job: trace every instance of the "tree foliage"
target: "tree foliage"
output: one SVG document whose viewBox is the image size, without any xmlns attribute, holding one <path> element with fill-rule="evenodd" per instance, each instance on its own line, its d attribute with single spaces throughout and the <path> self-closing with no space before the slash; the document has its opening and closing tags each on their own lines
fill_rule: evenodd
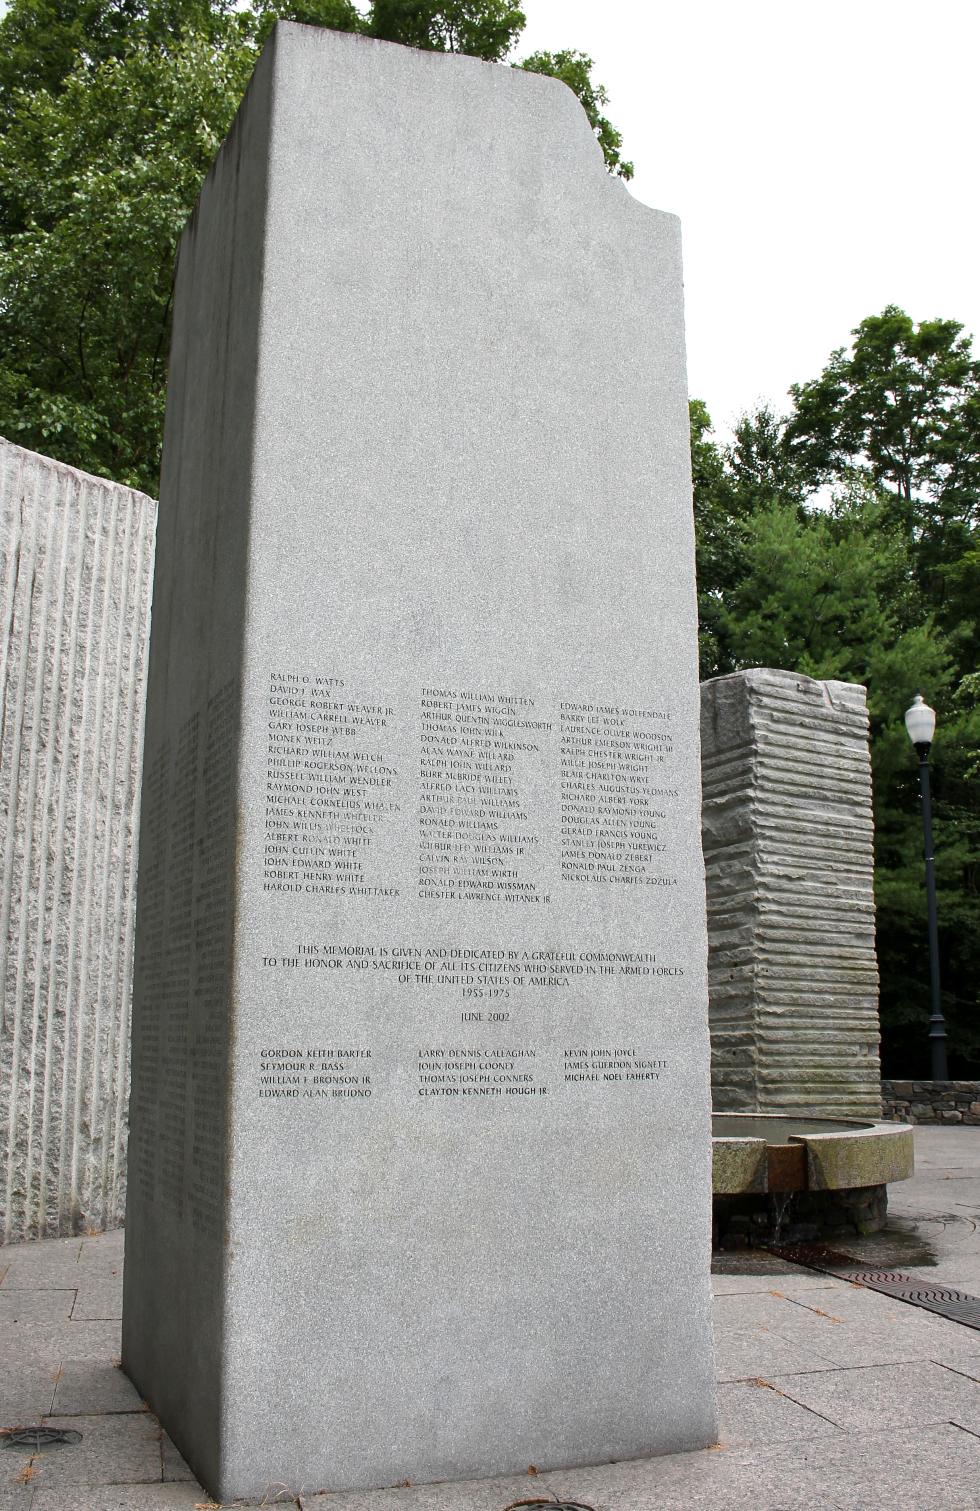
<svg viewBox="0 0 980 1511">
<path fill-rule="evenodd" d="M 891 305 L 856 328 L 852 346 L 834 352 L 821 375 L 791 389 L 792 408 L 784 417 L 765 409 L 742 417 L 729 448 L 714 446 L 704 405 L 691 405 L 703 676 L 764 664 L 867 685 L 871 723 L 876 833 L 876 906 L 885 1066 L 897 1074 L 927 1074 L 928 967 L 921 826 L 916 767 L 902 715 L 918 690 L 940 713 L 932 764 L 944 1000 L 954 1072 L 980 1071 L 980 688 L 976 674 L 980 593 L 980 370 L 959 324 L 947 319 L 916 324 Z"/>
<path fill-rule="evenodd" d="M 949 629 L 947 572 L 975 542 L 980 518 L 980 367 L 958 322 L 938 319 L 916 324 L 899 308 L 890 305 L 879 315 L 863 320 L 854 333 L 853 348 L 837 350 L 818 379 L 793 388 L 794 408 L 784 431 L 785 456 L 808 480 L 834 482 L 855 469 L 875 483 L 886 503 L 888 515 L 904 529 L 914 547 L 916 571 Z M 953 601 L 952 619 L 959 619 L 960 605 Z"/>
<path fill-rule="evenodd" d="M 602 112 L 608 101 L 608 94 L 602 85 L 593 82 L 591 75 L 593 60 L 583 53 L 572 50 L 566 50 L 555 53 L 540 51 L 532 54 L 518 65 L 527 71 L 555 77 L 565 83 L 580 100 L 603 152 L 607 167 L 611 172 L 625 180 L 632 179 L 634 172 L 633 164 L 623 159 L 621 154 L 622 136 Z"/>
<path fill-rule="evenodd" d="M 462 53 L 500 62 L 512 51 L 526 23 L 526 18 L 520 7 L 503 0 L 451 0 L 447 3 L 420 3 L 416 0 L 374 0 L 369 28 L 370 35 L 422 49 Z"/>
<path fill-rule="evenodd" d="M 297 20 L 434 50 L 468 52 L 497 63 L 510 56 L 525 24 L 523 10 L 507 0 L 378 0 L 364 10 L 349 0 L 251 0 L 241 9 L 231 0 L 15 0 L 0 21 L 0 433 L 28 447 L 153 493 L 157 490 L 169 332 L 172 270 L 177 240 L 211 162 L 229 127 L 262 44 L 277 19 Z M 561 53 L 527 59 L 531 71 L 556 73 L 579 94 L 612 171 L 625 175 L 618 134 L 601 112 L 607 99 L 583 54 Z"/>
<path fill-rule="evenodd" d="M 183 222 L 247 81 L 250 63 L 243 47 L 215 48 L 211 40 L 192 31 L 159 43 L 149 35 L 129 44 L 124 57 L 111 56 L 69 71 L 58 90 L 32 90 L 0 139 L 0 208 L 5 226 L 16 226 L 0 247 L 0 430 L 13 440 L 128 484 L 155 492 L 162 427 L 174 248 Z M 224 23 L 232 36 L 243 28 L 235 17 Z"/>
</svg>

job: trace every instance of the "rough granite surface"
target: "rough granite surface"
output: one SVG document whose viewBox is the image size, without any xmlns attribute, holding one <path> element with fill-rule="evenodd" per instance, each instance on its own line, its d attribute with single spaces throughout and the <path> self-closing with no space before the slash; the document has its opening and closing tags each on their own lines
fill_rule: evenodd
<svg viewBox="0 0 980 1511">
<path fill-rule="evenodd" d="M 0 704 L 0 814 L 0 1242 L 105 1230 L 121 1223 L 125 1205 L 125 1159 L 138 800 L 156 503 L 144 495 L 0 440 Z"/>
<path fill-rule="evenodd" d="M 268 45 L 180 246 L 150 657 L 134 1018 L 132 1130 L 123 1334 L 123 1365 L 196 1474 L 219 1497 L 348 1490 L 671 1452 L 713 1443 L 716 1430 L 709 1313 L 710 1113 L 692 521 L 678 224 L 610 180 L 581 107 L 561 84 L 516 70 L 283 24 Z"/>
<path fill-rule="evenodd" d="M 715 1110 L 881 1117 L 877 968 L 874 937 L 873 832 L 866 696 L 864 687 L 771 669 L 754 669 L 701 684 L 703 816 L 702 829 L 707 881 L 713 1102 Z"/>
<path fill-rule="evenodd" d="M 717 1195 L 752 1192 L 759 1193 L 767 1191 L 767 1148 L 765 1140 L 752 1138 L 724 1140 L 716 1137 L 713 1143 L 713 1193 Z"/>
<path fill-rule="evenodd" d="M 879 1122 L 868 1128 L 856 1130 L 851 1135 L 815 1136 L 802 1135 L 807 1152 L 808 1186 L 810 1190 L 840 1190 L 881 1186 L 907 1179 L 914 1171 L 913 1132 L 911 1126 L 901 1129 Z"/>
</svg>

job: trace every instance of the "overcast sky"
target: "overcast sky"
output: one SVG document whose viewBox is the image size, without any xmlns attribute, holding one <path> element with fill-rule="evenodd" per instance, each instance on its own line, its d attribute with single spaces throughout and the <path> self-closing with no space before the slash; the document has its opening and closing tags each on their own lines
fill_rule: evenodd
<svg viewBox="0 0 980 1511">
<path fill-rule="evenodd" d="M 637 167 L 631 190 L 645 203 L 680 214 L 684 239 L 690 391 L 705 400 L 722 436 L 741 412 L 763 401 L 783 409 L 788 385 L 815 376 L 861 318 L 896 302 L 915 319 L 954 318 L 980 338 L 980 115 L 975 78 L 980 47 L 980 4 L 973 0 L 655 0 L 522 0 L 529 21 L 518 52 L 569 47 L 588 52 L 610 97 L 607 113 L 624 135 L 624 151 Z"/>
<path fill-rule="evenodd" d="M 815 376 L 860 319 L 896 302 L 915 319 L 955 318 L 975 337 L 980 331 L 980 186 L 976 74 L 980 45 L 980 5 L 971 0 L 696 0 L 523 0 L 528 22 L 519 53 L 575 46 L 595 59 L 594 75 L 609 91 L 608 114 L 623 134 L 625 154 L 637 167 L 631 190 L 645 203 L 680 214 L 684 240 L 690 391 L 705 400 L 722 433 L 740 412 L 763 399 L 782 409 L 789 384 Z"/>
</svg>

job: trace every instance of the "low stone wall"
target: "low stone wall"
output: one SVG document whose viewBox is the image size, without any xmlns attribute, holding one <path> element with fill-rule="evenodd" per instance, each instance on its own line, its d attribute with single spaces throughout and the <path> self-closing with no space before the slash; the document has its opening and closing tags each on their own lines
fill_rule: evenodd
<svg viewBox="0 0 980 1511">
<path fill-rule="evenodd" d="M 938 1123 L 980 1126 L 980 1081 L 952 1081 L 888 1080 L 882 1079 L 883 1118 L 890 1121 L 908 1122 L 913 1124 Z"/>
</svg>

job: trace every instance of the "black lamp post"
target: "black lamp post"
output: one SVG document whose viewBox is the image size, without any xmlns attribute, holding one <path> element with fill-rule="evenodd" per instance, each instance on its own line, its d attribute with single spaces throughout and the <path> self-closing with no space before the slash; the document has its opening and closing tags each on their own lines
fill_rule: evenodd
<svg viewBox="0 0 980 1511">
<path fill-rule="evenodd" d="M 935 1081 L 946 1081 L 948 1077 L 946 1046 L 946 1027 L 941 1008 L 937 916 L 928 757 L 936 725 L 936 713 L 925 703 L 921 694 L 917 694 L 912 705 L 905 714 L 906 728 L 919 760 L 919 780 L 922 805 L 927 898 L 932 1012 L 930 1022 L 931 1077 Z"/>
</svg>

